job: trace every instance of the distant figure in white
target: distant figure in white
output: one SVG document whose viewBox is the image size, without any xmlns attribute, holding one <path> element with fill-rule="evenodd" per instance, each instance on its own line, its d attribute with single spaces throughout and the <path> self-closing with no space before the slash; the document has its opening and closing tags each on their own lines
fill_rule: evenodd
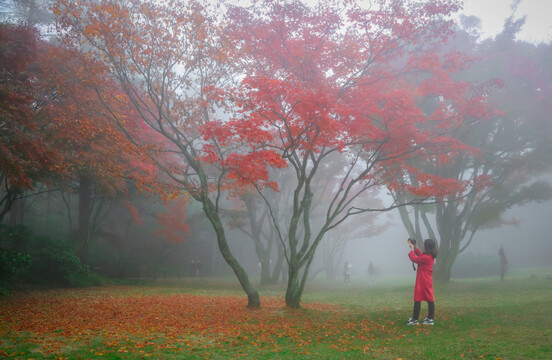
<svg viewBox="0 0 552 360">
<path fill-rule="evenodd" d="M 350 262 L 346 261 L 345 260 L 343 273 L 344 275 L 344 284 L 349 285 L 350 285 L 350 277 L 352 265 Z"/>
</svg>

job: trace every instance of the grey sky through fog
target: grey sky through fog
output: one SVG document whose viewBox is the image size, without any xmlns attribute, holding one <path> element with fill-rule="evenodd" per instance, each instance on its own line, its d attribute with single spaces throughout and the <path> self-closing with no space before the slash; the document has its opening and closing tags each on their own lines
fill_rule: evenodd
<svg viewBox="0 0 552 360">
<path fill-rule="evenodd" d="M 552 20 L 550 16 L 552 13 L 552 0 L 522 0 L 519 5 L 515 14 L 516 19 L 527 16 L 525 25 L 516 39 L 531 42 L 548 42 L 552 40 Z M 481 18 L 481 31 L 484 33 L 484 37 L 493 37 L 501 31 L 505 20 L 511 13 L 510 6 L 513 0 L 465 0 L 462 13 L 465 15 L 473 15 Z"/>
</svg>

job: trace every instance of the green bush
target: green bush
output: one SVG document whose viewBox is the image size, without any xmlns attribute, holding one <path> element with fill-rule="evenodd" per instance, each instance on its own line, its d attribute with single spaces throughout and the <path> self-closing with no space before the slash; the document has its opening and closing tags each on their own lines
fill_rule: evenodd
<svg viewBox="0 0 552 360">
<path fill-rule="evenodd" d="M 2 238 L 2 247 L 7 248 L 7 250 L 19 254 L 24 257 L 29 259 L 25 273 L 25 277 L 21 276 L 20 280 L 35 284 L 70 286 L 86 286 L 99 285 L 99 278 L 92 273 L 87 266 L 83 265 L 75 254 L 70 242 L 45 236 L 38 236 L 29 229 L 23 226 L 19 226 L 13 227 L 4 225 L 0 225 L 0 238 Z M 16 264 L 14 263 L 10 266 L 23 270 L 22 263 Z M 8 266 L 7 260 L 5 265 Z"/>
<path fill-rule="evenodd" d="M 0 249 L 0 296 L 7 295 L 16 283 L 20 282 L 27 274 L 32 262 L 30 255 L 26 254 L 22 254 L 17 252 L 3 249 Z"/>
<path fill-rule="evenodd" d="M 33 254 L 33 263 L 30 270 L 28 279 L 30 282 L 44 284 L 53 284 L 65 286 L 81 286 L 98 285 L 96 279 L 91 273 L 88 267 L 82 264 L 77 256 L 69 249 L 59 246 L 54 246 L 45 242 L 41 245 L 47 245 Z"/>
</svg>

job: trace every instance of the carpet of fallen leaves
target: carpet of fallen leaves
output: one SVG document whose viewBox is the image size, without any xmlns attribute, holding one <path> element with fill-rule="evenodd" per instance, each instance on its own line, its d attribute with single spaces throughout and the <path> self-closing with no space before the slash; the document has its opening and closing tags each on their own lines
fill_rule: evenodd
<svg viewBox="0 0 552 360">
<path fill-rule="evenodd" d="M 101 348 L 104 352 L 148 354 L 152 356 L 159 352 L 190 350 L 200 350 L 209 357 L 209 348 L 236 349 L 234 356 L 240 355 L 247 356 L 248 351 L 263 352 L 278 352 L 281 340 L 291 342 L 298 353 L 309 354 L 314 343 L 338 351 L 354 350 L 361 352 L 376 351 L 372 342 L 377 337 L 395 337 L 394 330 L 387 329 L 385 325 L 372 322 L 346 308 L 328 304 L 310 303 L 298 310 L 286 308 L 282 298 L 262 297 L 262 309 L 246 309 L 246 298 L 235 296 L 212 296 L 181 294 L 172 295 L 158 294 L 150 295 L 128 294 L 120 287 L 105 287 L 92 290 L 61 290 L 21 294 L 0 301 L 0 346 L 9 339 L 24 339 L 36 346 L 37 352 L 62 357 L 72 348 L 88 346 L 99 338 L 103 341 Z M 12 355 L 1 349 L 0 355 L 8 356 Z"/>
</svg>

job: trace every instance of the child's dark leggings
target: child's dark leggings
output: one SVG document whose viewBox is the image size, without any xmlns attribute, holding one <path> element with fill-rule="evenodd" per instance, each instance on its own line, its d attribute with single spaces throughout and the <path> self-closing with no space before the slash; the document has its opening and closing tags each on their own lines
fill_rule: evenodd
<svg viewBox="0 0 552 360">
<path fill-rule="evenodd" d="M 421 302 L 419 301 L 415 301 L 414 304 L 413 316 L 412 317 L 413 319 L 418 320 L 421 308 Z M 435 306 L 434 302 L 428 302 L 428 316 L 426 316 L 430 319 L 433 319 L 434 317 Z"/>
</svg>

